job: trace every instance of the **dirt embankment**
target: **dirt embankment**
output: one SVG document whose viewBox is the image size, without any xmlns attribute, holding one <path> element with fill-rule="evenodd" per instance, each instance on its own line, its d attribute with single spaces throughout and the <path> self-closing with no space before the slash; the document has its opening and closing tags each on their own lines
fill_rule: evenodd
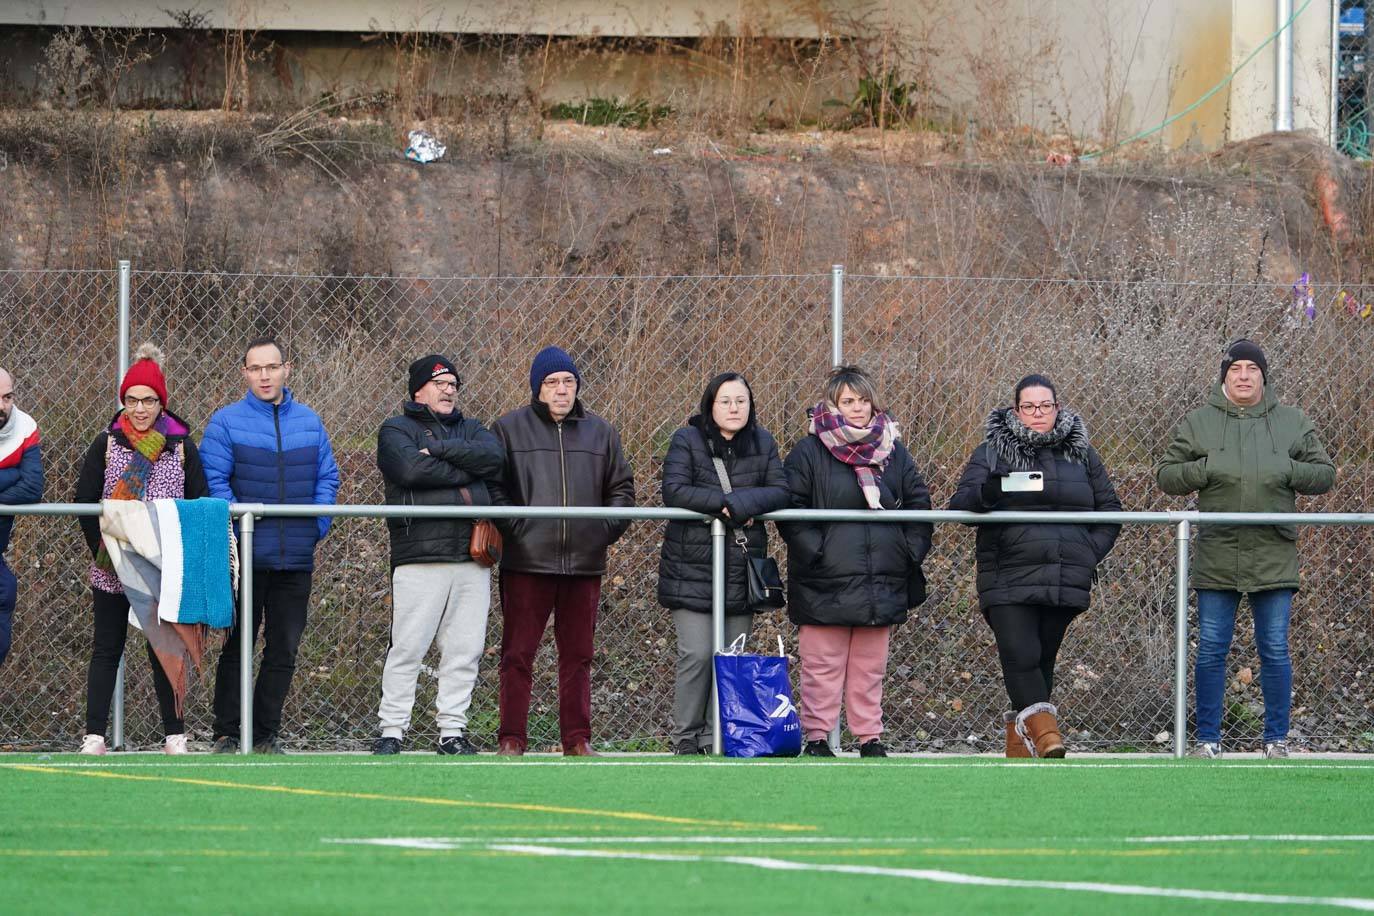
<svg viewBox="0 0 1374 916">
<path fill-rule="evenodd" d="M 818 272 L 840 262 L 853 272 L 985 276 L 1128 277 L 1143 257 L 1173 256 L 1178 279 L 1269 279 L 1289 283 L 1304 269 L 1325 280 L 1359 282 L 1369 261 L 1363 248 L 1364 172 L 1309 136 L 1272 135 L 1187 161 L 1082 163 L 980 162 L 931 135 L 869 132 L 756 135 L 732 146 L 705 138 L 654 136 L 635 131 L 550 125 L 539 139 L 506 144 L 454 143 L 444 160 L 425 166 L 403 160 L 386 127 L 340 119 L 284 132 L 270 120 L 205 113 L 130 113 L 118 116 L 12 112 L 0 115 L 0 268 L 103 267 L 124 256 L 143 269 L 409 275 L 737 274 Z"/>
</svg>

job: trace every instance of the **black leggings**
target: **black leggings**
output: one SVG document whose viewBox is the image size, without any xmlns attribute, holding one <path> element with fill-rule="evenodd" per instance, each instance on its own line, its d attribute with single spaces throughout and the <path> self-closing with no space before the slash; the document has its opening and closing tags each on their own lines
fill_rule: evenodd
<svg viewBox="0 0 1374 916">
<path fill-rule="evenodd" d="M 113 594 L 93 588 L 93 647 L 88 672 L 86 724 L 86 734 L 105 735 L 120 659 L 124 651 L 128 628 L 129 602 L 124 594 Z M 177 715 L 173 688 L 146 639 L 144 643 L 152 668 L 154 685 L 165 734 L 183 734 L 185 730 L 182 718 Z"/>
<path fill-rule="evenodd" d="M 1001 605 L 988 608 L 985 614 L 995 636 L 1005 684 L 1013 709 L 1019 711 L 1037 703 L 1049 702 L 1053 685 L 1056 656 L 1068 627 L 1080 610 L 1046 605 Z"/>
</svg>

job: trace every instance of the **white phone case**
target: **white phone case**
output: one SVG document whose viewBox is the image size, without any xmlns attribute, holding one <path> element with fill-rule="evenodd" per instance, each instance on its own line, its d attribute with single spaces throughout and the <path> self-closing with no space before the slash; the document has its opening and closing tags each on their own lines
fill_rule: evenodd
<svg viewBox="0 0 1374 916">
<path fill-rule="evenodd" d="M 1043 471 L 1015 471 L 1002 478 L 1001 489 L 1003 493 L 1018 492 L 1041 492 L 1044 488 Z"/>
</svg>

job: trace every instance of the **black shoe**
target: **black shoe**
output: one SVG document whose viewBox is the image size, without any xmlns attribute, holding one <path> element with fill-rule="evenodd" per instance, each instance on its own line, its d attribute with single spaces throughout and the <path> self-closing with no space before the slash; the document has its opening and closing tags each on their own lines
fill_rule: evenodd
<svg viewBox="0 0 1374 916">
<path fill-rule="evenodd" d="M 708 751 L 700 746 L 694 741 L 687 739 L 678 743 L 674 750 L 674 754 L 678 756 L 692 756 L 707 755 Z"/>
<path fill-rule="evenodd" d="M 886 758 L 888 755 L 885 748 L 879 740 L 875 738 L 868 741 L 862 744 L 859 749 L 859 753 L 860 757 L 869 758 Z"/>
<path fill-rule="evenodd" d="M 382 736 L 375 740 L 372 749 L 372 754 L 380 756 L 391 755 L 398 755 L 401 751 L 401 739 L 393 737 Z"/>
<path fill-rule="evenodd" d="M 214 740 L 211 751 L 212 754 L 236 754 L 239 750 L 239 742 L 237 738 L 226 736 L 220 736 Z"/>
<path fill-rule="evenodd" d="M 437 753 L 441 755 L 461 755 L 465 756 L 476 755 L 478 751 L 465 736 L 461 734 L 442 738 L 438 744 Z"/>
<path fill-rule="evenodd" d="M 254 752 L 259 754 L 274 755 L 285 755 L 286 752 L 283 745 L 278 736 L 273 735 L 255 742 L 253 748 Z"/>
<path fill-rule="evenodd" d="M 803 756 L 834 758 L 836 755 L 826 740 L 807 741 L 803 751 Z"/>
</svg>

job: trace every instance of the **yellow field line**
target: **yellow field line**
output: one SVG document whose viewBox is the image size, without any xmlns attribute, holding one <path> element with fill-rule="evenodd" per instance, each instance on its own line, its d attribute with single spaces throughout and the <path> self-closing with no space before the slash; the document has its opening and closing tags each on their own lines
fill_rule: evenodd
<svg viewBox="0 0 1374 916">
<path fill-rule="evenodd" d="M 395 802 L 440 806 L 529 812 L 606 818 L 611 819 L 679 825 L 721 827 L 736 829 L 766 829 L 793 832 L 817 830 L 814 825 L 756 823 L 740 821 L 692 818 L 631 811 L 621 811 L 507 802 L 476 801 L 417 796 L 401 796 L 372 793 L 349 792 L 233 782 L 229 781 L 180 777 L 143 775 L 95 770 L 85 770 L 14 764 L 4 767 L 24 772 L 84 776 L 98 778 L 260 791 L 301 796 Z"/>
</svg>

